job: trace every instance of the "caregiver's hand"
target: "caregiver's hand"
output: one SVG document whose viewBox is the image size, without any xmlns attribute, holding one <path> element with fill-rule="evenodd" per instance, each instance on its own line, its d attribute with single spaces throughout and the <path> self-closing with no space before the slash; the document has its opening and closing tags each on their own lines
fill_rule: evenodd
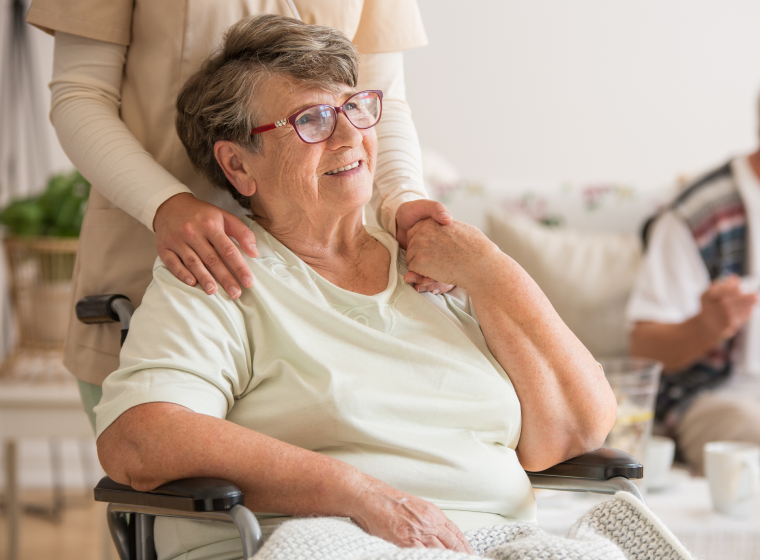
<svg viewBox="0 0 760 560">
<path fill-rule="evenodd" d="M 420 275 L 437 278 L 439 281 L 471 289 L 475 283 L 487 277 L 489 270 L 489 263 L 499 261 L 498 257 L 503 255 L 496 245 L 487 238 L 480 230 L 463 222 L 455 221 L 448 225 L 442 225 L 431 219 L 419 222 L 409 230 L 409 241 L 406 259 L 409 270 Z"/>
<path fill-rule="evenodd" d="M 356 510 L 350 517 L 368 533 L 386 540 L 400 547 L 433 548 L 443 548 L 472 554 L 473 550 L 459 528 L 435 505 L 412 495 L 402 492 L 380 481 L 374 480 L 362 491 L 355 504 Z"/>
<path fill-rule="evenodd" d="M 406 249 L 408 244 L 408 233 L 411 228 L 422 220 L 430 218 L 443 225 L 452 223 L 453 219 L 444 204 L 436 201 L 421 199 L 402 203 L 399 207 L 396 214 L 397 240 L 402 248 Z M 410 272 L 405 277 L 406 282 L 415 284 L 415 289 L 420 293 L 428 291 L 434 294 L 445 293 L 453 289 L 453 285 L 435 281 L 430 278 Z"/>
<path fill-rule="evenodd" d="M 250 287 L 253 283 L 251 270 L 241 255 L 240 250 L 230 238 L 236 239 L 241 249 L 252 258 L 258 256 L 253 232 L 237 217 L 211 204 L 199 200 L 189 193 L 180 193 L 166 200 L 158 209 L 154 218 L 154 225 L 158 254 L 169 269 L 176 277 L 192 287 L 198 281 L 208 295 L 217 292 L 217 281 L 231 297 L 236 298 L 241 295 L 240 283 L 244 287 Z"/>
</svg>

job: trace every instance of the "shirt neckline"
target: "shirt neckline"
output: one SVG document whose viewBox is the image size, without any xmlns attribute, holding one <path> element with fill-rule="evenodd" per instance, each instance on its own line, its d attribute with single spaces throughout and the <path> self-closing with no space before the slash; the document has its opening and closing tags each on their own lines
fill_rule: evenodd
<svg viewBox="0 0 760 560">
<path fill-rule="evenodd" d="M 261 239 L 267 240 L 271 252 L 286 260 L 288 265 L 297 267 L 315 282 L 340 294 L 353 297 L 385 300 L 389 300 L 396 289 L 398 284 L 398 253 L 399 247 L 397 241 L 385 231 L 373 228 L 365 228 L 365 231 L 380 243 L 388 252 L 390 256 L 390 261 L 388 269 L 388 279 L 385 289 L 373 295 L 368 295 L 341 288 L 320 275 L 308 264 L 253 219 L 246 217 L 244 221 L 256 236 L 257 241 Z"/>
</svg>

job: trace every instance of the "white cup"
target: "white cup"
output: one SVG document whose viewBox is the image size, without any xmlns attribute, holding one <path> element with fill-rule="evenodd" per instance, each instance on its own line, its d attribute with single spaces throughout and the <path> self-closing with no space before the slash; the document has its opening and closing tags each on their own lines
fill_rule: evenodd
<svg viewBox="0 0 760 560">
<path fill-rule="evenodd" d="M 747 517 L 751 514 L 755 504 L 756 498 L 760 492 L 760 446 L 749 443 L 724 441 L 707 443 L 704 448 L 705 472 L 708 479 L 714 510 L 735 517 Z"/>
<path fill-rule="evenodd" d="M 674 460 L 675 444 L 673 440 L 666 437 L 656 436 L 652 436 L 648 442 L 647 447 L 644 465 L 644 479 L 648 490 L 657 490 L 665 488 L 668 485 L 670 469 Z"/>
</svg>

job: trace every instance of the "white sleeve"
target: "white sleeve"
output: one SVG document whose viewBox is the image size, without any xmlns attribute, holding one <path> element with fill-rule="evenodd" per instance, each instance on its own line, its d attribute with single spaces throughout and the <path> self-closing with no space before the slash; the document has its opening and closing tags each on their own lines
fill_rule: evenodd
<svg viewBox="0 0 760 560">
<path fill-rule="evenodd" d="M 378 223 L 393 236 L 396 232 L 395 218 L 398 207 L 404 202 L 420 199 L 428 198 L 423 182 L 420 145 L 405 96 L 403 57 L 401 52 L 361 54 L 359 89 L 378 89 L 383 91 L 383 112 L 382 117 L 376 128 L 378 139 L 378 154 L 374 181 L 377 193 L 373 198 L 372 203 L 376 210 Z"/>
<path fill-rule="evenodd" d="M 162 203 L 170 197 L 190 190 L 154 160 L 127 128 L 119 116 L 120 90 L 127 47 L 60 32 L 55 32 L 53 79 L 50 84 L 51 94 L 51 120 L 63 149 L 76 168 L 111 202 L 141 222 L 152 231 L 155 212 Z"/>
<path fill-rule="evenodd" d="M 701 296 L 710 284 L 710 278 L 693 237 L 685 223 L 671 212 L 666 212 L 654 223 L 648 247 L 635 282 L 633 290 L 627 306 L 626 317 L 629 326 L 638 321 L 649 321 L 663 323 L 680 323 L 696 315 L 701 309 Z"/>
<path fill-rule="evenodd" d="M 120 353 L 120 368 L 108 376 L 103 385 L 103 396 L 96 408 L 96 432 L 98 436 L 122 414 L 132 407 L 151 402 L 167 402 L 183 406 L 197 413 L 225 419 L 237 399 L 251 383 L 252 341 L 248 335 L 246 322 L 236 302 L 223 293 L 209 296 L 198 286 L 190 287 L 175 277 L 158 259 L 153 271 L 153 279 L 131 321 L 129 334 Z"/>
</svg>

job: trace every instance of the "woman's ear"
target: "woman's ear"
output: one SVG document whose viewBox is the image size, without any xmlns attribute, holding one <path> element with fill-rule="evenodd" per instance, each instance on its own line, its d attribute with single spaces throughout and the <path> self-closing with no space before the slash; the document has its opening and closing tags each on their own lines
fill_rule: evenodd
<svg viewBox="0 0 760 560">
<path fill-rule="evenodd" d="M 215 143 L 214 148 L 214 154 L 217 161 L 224 172 L 227 178 L 238 191 L 243 195 L 249 197 L 253 195 L 256 191 L 256 182 L 246 156 L 248 152 L 238 144 L 232 141 L 220 140 Z"/>
</svg>

